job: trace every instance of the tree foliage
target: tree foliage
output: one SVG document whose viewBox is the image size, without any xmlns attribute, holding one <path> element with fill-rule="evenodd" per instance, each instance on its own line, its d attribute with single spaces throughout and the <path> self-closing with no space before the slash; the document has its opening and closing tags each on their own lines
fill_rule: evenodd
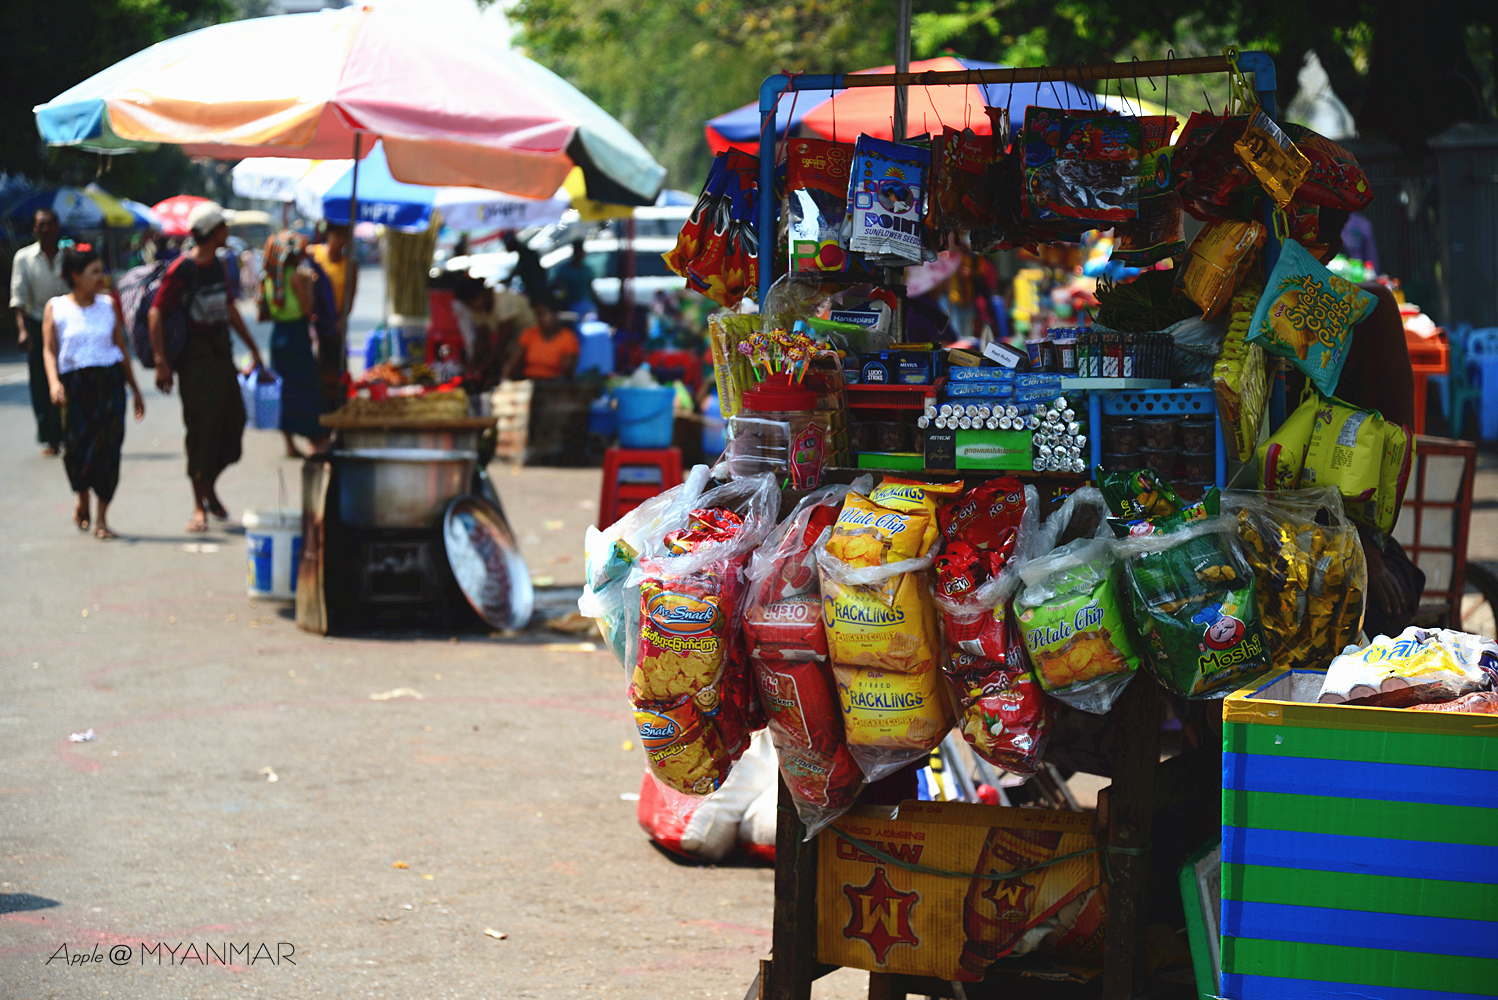
<svg viewBox="0 0 1498 1000">
<path fill-rule="evenodd" d="M 0 6 L 0 36 L 8 40 L 6 58 L 0 61 L 0 84 L 6 97 L 0 104 L 0 170 L 22 173 L 44 181 L 84 184 L 105 166 L 109 170 L 99 179 L 107 186 L 143 199 L 179 193 L 194 175 L 189 163 L 175 147 L 165 147 L 156 153 L 118 156 L 106 164 L 94 155 L 68 149 L 48 149 L 38 135 L 32 109 L 88 77 L 170 35 L 237 14 L 236 5 L 226 0 L 8 0 Z"/>
<path fill-rule="evenodd" d="M 1146 4 L 1118 4 L 1097 0 L 917 0 L 911 37 L 914 58 L 948 52 L 1009 65 L 1069 65 L 1127 59 L 1214 54 L 1229 44 L 1268 51 L 1276 56 L 1279 108 L 1289 107 L 1306 52 L 1314 51 L 1362 133 L 1382 136 L 1416 154 L 1427 139 L 1455 121 L 1493 118 L 1495 47 L 1498 43 L 1498 3 L 1488 0 L 1275 0 L 1153 0 Z M 885 0 L 784 0 L 758 3 L 733 0 L 520 0 L 509 11 L 530 54 L 565 76 L 638 135 L 670 170 L 670 184 L 689 188 L 701 180 L 709 156 L 702 132 L 703 121 L 755 99 L 759 82 L 774 71 L 838 72 L 893 62 L 894 4 Z M 1173 81 L 1172 107 L 1195 106 L 1203 81 Z"/>
</svg>

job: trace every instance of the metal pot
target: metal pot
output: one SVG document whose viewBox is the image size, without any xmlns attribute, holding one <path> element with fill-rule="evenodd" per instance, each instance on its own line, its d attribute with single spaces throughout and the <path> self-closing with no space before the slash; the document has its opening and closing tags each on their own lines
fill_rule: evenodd
<svg viewBox="0 0 1498 1000">
<path fill-rule="evenodd" d="M 478 429 L 389 429 L 379 428 L 363 429 L 344 428 L 340 430 L 342 450 L 363 451 L 375 449 L 416 449 L 462 451 L 476 451 L 482 431 Z"/>
<path fill-rule="evenodd" d="M 448 501 L 467 492 L 478 456 L 472 451 L 402 448 L 335 450 L 334 457 L 339 467 L 339 508 L 341 520 L 348 526 L 366 528 L 425 528 L 439 523 Z"/>
</svg>

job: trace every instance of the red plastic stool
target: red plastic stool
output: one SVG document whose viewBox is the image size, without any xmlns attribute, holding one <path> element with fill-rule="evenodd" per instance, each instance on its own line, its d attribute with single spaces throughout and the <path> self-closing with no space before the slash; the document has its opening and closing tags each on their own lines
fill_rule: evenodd
<svg viewBox="0 0 1498 1000">
<path fill-rule="evenodd" d="M 614 447 L 605 452 L 601 495 L 597 522 L 600 527 L 606 527 L 645 501 L 683 482 L 680 450 L 674 447 L 663 449 L 629 449 Z M 620 483 L 619 478 L 622 468 L 659 468 L 661 483 Z"/>
</svg>

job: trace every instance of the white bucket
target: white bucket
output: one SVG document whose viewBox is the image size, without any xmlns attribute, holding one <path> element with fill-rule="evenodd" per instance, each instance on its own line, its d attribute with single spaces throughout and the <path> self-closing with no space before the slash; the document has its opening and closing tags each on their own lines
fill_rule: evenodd
<svg viewBox="0 0 1498 1000">
<path fill-rule="evenodd" d="M 247 544 L 248 596 L 284 600 L 292 600 L 295 596 L 297 569 L 302 547 L 302 511 L 282 509 L 262 511 L 244 510 L 242 518 Z"/>
</svg>

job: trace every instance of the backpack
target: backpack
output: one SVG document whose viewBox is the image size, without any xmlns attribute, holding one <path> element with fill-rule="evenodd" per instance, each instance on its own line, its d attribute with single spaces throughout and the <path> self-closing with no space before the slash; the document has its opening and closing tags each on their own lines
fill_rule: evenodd
<svg viewBox="0 0 1498 1000">
<path fill-rule="evenodd" d="M 187 334 L 186 315 L 195 297 L 197 282 L 196 264 L 185 254 L 170 260 L 141 265 L 126 272 L 116 284 L 116 293 L 126 322 L 130 344 L 137 360 L 144 368 L 155 368 L 155 357 L 150 338 L 149 313 L 157 293 L 168 272 L 181 260 L 192 272 L 187 296 L 181 308 L 163 315 L 165 350 L 169 361 L 175 362 L 185 344 Z"/>
</svg>

